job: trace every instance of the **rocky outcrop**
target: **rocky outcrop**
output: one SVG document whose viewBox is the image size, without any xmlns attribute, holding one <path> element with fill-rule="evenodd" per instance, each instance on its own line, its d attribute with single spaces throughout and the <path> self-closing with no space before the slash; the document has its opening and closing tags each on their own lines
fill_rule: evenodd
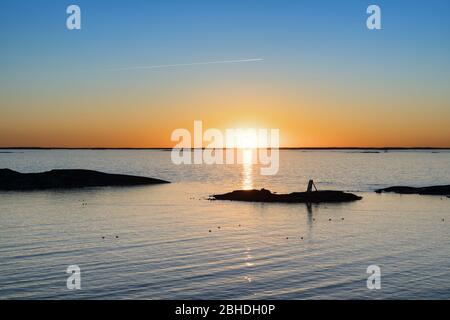
<svg viewBox="0 0 450 320">
<path fill-rule="evenodd" d="M 329 202 L 333 203 L 354 201 L 362 199 L 362 197 L 349 193 L 338 191 L 325 190 L 308 192 L 295 192 L 287 194 L 277 194 L 265 189 L 259 190 L 238 190 L 224 194 L 214 195 L 210 198 L 213 200 L 232 200 L 236 201 L 259 202 L 286 203 L 322 203 Z"/>
<path fill-rule="evenodd" d="M 155 184 L 169 183 L 168 181 L 152 178 L 137 176 L 114 174 L 110 174 L 96 171 L 79 169 L 63 170 L 55 170 L 39 173 L 21 173 L 8 169 L 0 169 L 0 190 L 30 190 L 53 189 L 81 188 L 86 187 L 124 186 L 150 185 Z"/>
<path fill-rule="evenodd" d="M 450 185 L 442 185 L 440 186 L 417 187 L 401 186 L 395 186 L 376 190 L 375 192 L 379 193 L 388 192 L 403 194 L 408 194 L 431 195 L 450 195 Z"/>
</svg>

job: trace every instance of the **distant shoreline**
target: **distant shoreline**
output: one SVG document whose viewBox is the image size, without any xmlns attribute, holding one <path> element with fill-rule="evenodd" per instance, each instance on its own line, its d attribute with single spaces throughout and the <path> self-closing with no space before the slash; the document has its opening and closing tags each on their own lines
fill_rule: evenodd
<svg viewBox="0 0 450 320">
<path fill-rule="evenodd" d="M 375 150 L 379 151 L 394 150 L 450 150 L 450 147 L 280 147 L 279 150 Z M 0 150 L 172 150 L 172 147 L 139 148 L 115 147 L 1 147 L 0 145 Z M 199 149 L 201 148 L 182 148 L 186 150 L 192 149 L 191 150 Z M 200 149 L 206 149 L 205 147 Z M 214 149 L 220 149 L 219 147 Z"/>
</svg>

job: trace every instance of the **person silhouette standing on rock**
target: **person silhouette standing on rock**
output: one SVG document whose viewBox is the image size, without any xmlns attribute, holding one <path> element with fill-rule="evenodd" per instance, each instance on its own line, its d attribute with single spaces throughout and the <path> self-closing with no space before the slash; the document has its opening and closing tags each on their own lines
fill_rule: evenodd
<svg viewBox="0 0 450 320">
<path fill-rule="evenodd" d="M 314 187 L 315 191 L 318 191 L 312 179 L 310 180 L 309 180 L 307 189 L 307 193 L 311 193 L 312 192 L 312 188 Z"/>
</svg>

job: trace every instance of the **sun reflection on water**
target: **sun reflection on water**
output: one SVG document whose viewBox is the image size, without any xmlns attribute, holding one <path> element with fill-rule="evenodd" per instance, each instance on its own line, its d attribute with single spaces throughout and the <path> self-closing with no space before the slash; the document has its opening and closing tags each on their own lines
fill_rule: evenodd
<svg viewBox="0 0 450 320">
<path fill-rule="evenodd" d="M 253 151 L 255 150 L 249 149 L 246 149 L 242 150 L 242 177 L 243 175 L 242 184 L 242 189 L 245 190 L 249 190 L 253 189 Z"/>
</svg>

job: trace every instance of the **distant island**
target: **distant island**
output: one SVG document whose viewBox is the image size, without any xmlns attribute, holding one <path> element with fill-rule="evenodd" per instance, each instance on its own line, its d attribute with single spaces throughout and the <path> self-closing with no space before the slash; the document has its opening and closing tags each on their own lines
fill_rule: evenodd
<svg viewBox="0 0 450 320">
<path fill-rule="evenodd" d="M 259 190 L 236 190 L 232 192 L 212 196 L 210 200 L 232 200 L 236 201 L 259 202 L 284 203 L 323 203 L 327 202 L 331 203 L 348 202 L 354 201 L 363 199 L 361 197 L 351 193 L 347 193 L 340 191 L 325 190 L 306 192 L 295 192 L 287 194 L 277 194 L 265 189 Z"/>
<path fill-rule="evenodd" d="M 449 196 L 450 194 L 450 185 L 442 185 L 440 186 L 415 187 L 405 186 L 395 186 L 376 190 L 375 192 L 379 193 L 388 192 L 403 194 L 408 194 L 431 195 L 445 195 Z"/>
<path fill-rule="evenodd" d="M 54 170 L 38 173 L 22 173 L 7 169 L 0 169 L 0 190 L 7 191 L 11 191 L 53 189 L 61 189 L 91 187 L 122 186 L 128 186 L 147 185 L 171 183 L 167 181 L 153 178 L 128 175 L 103 173 L 98 171 L 77 169 L 59 170 Z"/>
</svg>

